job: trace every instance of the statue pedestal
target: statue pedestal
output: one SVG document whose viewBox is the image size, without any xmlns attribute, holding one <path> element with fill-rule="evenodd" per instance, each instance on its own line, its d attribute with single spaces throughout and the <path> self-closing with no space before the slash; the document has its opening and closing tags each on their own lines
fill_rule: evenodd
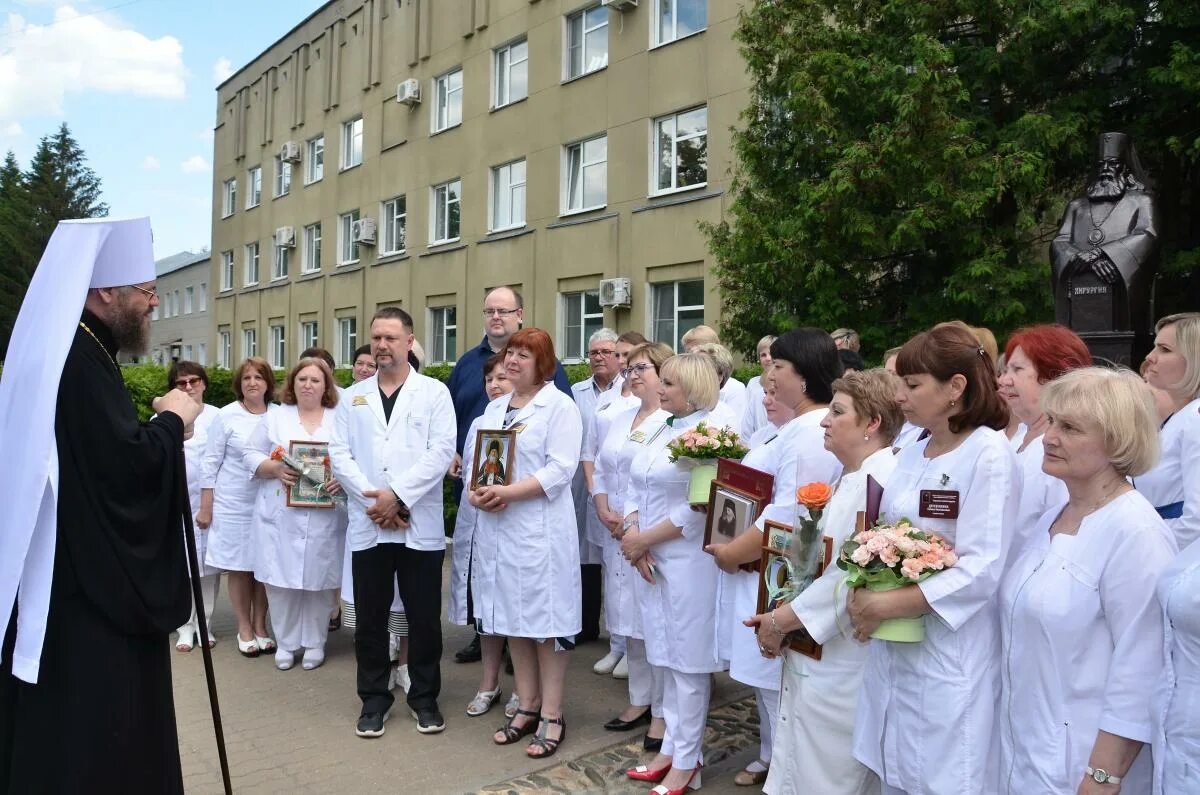
<svg viewBox="0 0 1200 795">
<path fill-rule="evenodd" d="M 1129 332 L 1077 332 L 1084 342 L 1095 359 L 1105 359 L 1113 363 L 1132 368 L 1135 360 L 1136 334 L 1130 330 Z"/>
</svg>

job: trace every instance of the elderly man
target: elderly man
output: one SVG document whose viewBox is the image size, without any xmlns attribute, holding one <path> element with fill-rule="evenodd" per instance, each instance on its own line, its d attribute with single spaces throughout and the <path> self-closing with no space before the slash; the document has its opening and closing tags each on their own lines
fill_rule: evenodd
<svg viewBox="0 0 1200 795">
<path fill-rule="evenodd" d="M 64 221 L 57 227 L 34 275 L 16 323 L 0 385 L 0 482 L 5 483 L 5 509 L 0 515 L 0 624 L 6 628 L 0 673 L 0 788 L 7 792 L 182 792 L 169 654 L 168 634 L 188 619 L 191 607 L 182 520 L 187 509 L 182 444 L 202 407 L 179 388 L 154 401 L 155 419 L 140 423 L 116 362 L 118 351 L 142 355 L 148 347 L 151 312 L 158 305 L 149 219 Z"/>
</svg>

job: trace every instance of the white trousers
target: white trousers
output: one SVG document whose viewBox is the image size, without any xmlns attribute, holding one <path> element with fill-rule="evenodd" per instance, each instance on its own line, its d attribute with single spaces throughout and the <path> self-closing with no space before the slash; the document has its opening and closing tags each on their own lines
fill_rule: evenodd
<svg viewBox="0 0 1200 795">
<path fill-rule="evenodd" d="M 626 661 L 629 669 L 628 684 L 630 704 L 636 706 L 650 706 L 652 717 L 663 718 L 663 669 L 649 664 L 646 658 L 646 652 L 644 640 L 630 637 L 626 639 Z"/>
<path fill-rule="evenodd" d="M 768 766 L 771 762 L 775 731 L 779 716 L 780 694 L 779 689 L 754 688 L 760 724 L 760 752 L 759 761 Z"/>
<path fill-rule="evenodd" d="M 328 635 L 329 599 L 327 590 L 313 591 L 283 588 L 267 584 L 266 588 L 276 643 L 281 650 L 295 652 L 305 649 L 323 649 Z"/>
<path fill-rule="evenodd" d="M 610 632 L 610 652 L 619 655 L 626 655 L 628 646 L 629 639 L 625 636 L 616 634 Z"/>
<path fill-rule="evenodd" d="M 212 637 L 212 631 L 211 620 L 213 615 L 219 584 L 219 573 L 200 577 L 200 588 L 204 605 L 204 613 L 210 637 Z M 191 642 L 194 647 L 200 643 L 198 619 L 196 607 L 193 597 L 190 618 L 185 624 L 179 627 L 177 631 L 181 640 Z M 189 592 L 191 591 L 189 582 Z"/>
<path fill-rule="evenodd" d="M 708 673 L 684 673 L 668 668 L 661 668 L 663 676 L 663 716 L 666 726 L 661 753 L 672 758 L 673 767 L 685 770 L 693 769 L 703 762 L 702 747 L 711 692 L 712 675 Z"/>
</svg>

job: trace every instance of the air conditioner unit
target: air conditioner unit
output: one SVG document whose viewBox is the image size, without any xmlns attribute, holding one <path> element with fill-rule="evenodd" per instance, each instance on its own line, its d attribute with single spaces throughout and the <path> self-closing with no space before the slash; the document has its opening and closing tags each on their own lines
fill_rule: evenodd
<svg viewBox="0 0 1200 795">
<path fill-rule="evenodd" d="M 300 145 L 294 141 L 287 141 L 281 147 L 279 153 L 280 159 L 285 162 L 296 163 L 300 162 L 301 156 L 301 152 Z"/>
<path fill-rule="evenodd" d="M 289 226 L 285 226 L 275 229 L 274 241 L 276 247 L 286 247 L 290 248 L 295 246 L 295 232 L 294 227 Z"/>
<path fill-rule="evenodd" d="M 420 82 L 416 79 L 409 78 L 398 84 L 396 98 L 397 102 L 411 107 L 417 104 L 421 101 L 420 94 Z"/>
<path fill-rule="evenodd" d="M 599 302 L 602 307 L 628 307 L 631 303 L 631 279 L 622 277 L 601 280 L 599 286 Z"/>
<path fill-rule="evenodd" d="M 602 5 L 618 11 L 623 11 L 638 7 L 638 0 L 602 0 Z"/>
<path fill-rule="evenodd" d="M 365 218 L 354 222 L 352 233 L 354 243 L 369 245 L 374 245 L 376 241 L 376 223 L 374 219 L 370 218 Z"/>
</svg>

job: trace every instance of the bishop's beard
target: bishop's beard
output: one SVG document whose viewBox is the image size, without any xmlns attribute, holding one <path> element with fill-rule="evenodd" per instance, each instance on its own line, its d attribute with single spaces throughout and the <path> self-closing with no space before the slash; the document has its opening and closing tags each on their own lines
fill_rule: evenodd
<svg viewBox="0 0 1200 795">
<path fill-rule="evenodd" d="M 1125 190 L 1125 186 L 1122 180 L 1116 177 L 1099 177 L 1087 187 L 1087 194 L 1089 198 L 1102 200 L 1109 199 L 1117 199 L 1123 196 Z"/>
<path fill-rule="evenodd" d="M 149 326 L 146 313 L 130 305 L 124 292 L 120 292 L 109 322 L 110 330 L 118 349 L 134 356 L 144 355 L 149 350 Z"/>
</svg>

